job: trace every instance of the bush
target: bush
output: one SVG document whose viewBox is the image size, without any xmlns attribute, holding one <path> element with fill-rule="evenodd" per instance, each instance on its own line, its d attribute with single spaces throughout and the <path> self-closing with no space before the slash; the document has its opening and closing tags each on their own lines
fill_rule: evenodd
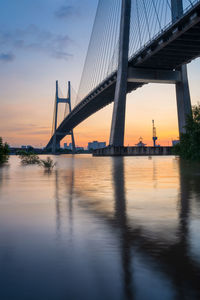
<svg viewBox="0 0 200 300">
<path fill-rule="evenodd" d="M 39 164 L 40 162 L 39 156 L 32 152 L 20 151 L 18 151 L 18 156 L 20 157 L 21 161 L 22 164 L 24 165 L 35 164 Z"/>
<path fill-rule="evenodd" d="M 32 152 L 28 152 L 21 150 L 16 154 L 20 157 L 22 165 L 31 165 L 35 164 L 39 165 L 43 167 L 48 171 L 50 171 L 54 168 L 55 164 L 51 158 L 49 157 L 48 157 L 45 159 L 40 159 L 39 156 Z"/>
<path fill-rule="evenodd" d="M 9 147 L 7 143 L 3 143 L 3 141 L 1 137 L 0 138 L 0 164 L 6 163 L 8 161 L 9 157 Z"/>
<path fill-rule="evenodd" d="M 49 157 L 48 156 L 46 160 L 44 160 L 40 159 L 40 165 L 46 169 L 48 171 L 50 171 L 54 168 L 55 164 L 51 158 Z"/>
<path fill-rule="evenodd" d="M 192 108 L 192 114 L 187 117 L 187 120 L 185 128 L 186 129 L 186 133 L 181 134 L 180 141 L 180 143 L 174 146 L 174 153 L 185 159 L 190 160 L 200 161 L 200 104 L 197 105 Z"/>
</svg>

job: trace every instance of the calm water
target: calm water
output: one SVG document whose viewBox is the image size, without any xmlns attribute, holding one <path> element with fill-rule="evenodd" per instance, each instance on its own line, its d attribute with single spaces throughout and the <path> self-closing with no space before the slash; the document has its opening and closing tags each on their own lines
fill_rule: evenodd
<svg viewBox="0 0 200 300">
<path fill-rule="evenodd" d="M 173 157 L 140 158 L 136 157 L 116 158 L 94 158 L 90 155 L 53 157 L 58 163 L 52 173 L 45 173 L 39 166 L 21 166 L 17 157 L 11 157 L 9 165 L 0 169 L 0 299 L 40 300 L 113 299 L 200 299 L 200 166 L 186 164 Z"/>
</svg>

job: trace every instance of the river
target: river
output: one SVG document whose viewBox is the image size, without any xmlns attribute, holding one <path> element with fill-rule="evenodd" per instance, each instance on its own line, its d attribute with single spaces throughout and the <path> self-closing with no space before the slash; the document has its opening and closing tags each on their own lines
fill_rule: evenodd
<svg viewBox="0 0 200 300">
<path fill-rule="evenodd" d="M 200 299 L 200 165 L 186 163 L 173 156 L 149 157 L 93 157 L 89 155 L 62 155 L 53 157 L 56 162 L 54 170 L 50 174 L 38 166 L 22 166 L 17 156 L 11 156 L 8 165 L 0 168 L 0 300 L 63 300 L 136 299 L 140 300 L 159 299 Z"/>
</svg>

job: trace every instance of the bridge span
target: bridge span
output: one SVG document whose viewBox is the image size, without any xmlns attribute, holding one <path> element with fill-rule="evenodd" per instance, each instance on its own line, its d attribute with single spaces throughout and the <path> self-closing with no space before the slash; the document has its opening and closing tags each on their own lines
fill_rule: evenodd
<svg viewBox="0 0 200 300">
<path fill-rule="evenodd" d="M 182 9 L 172 11 L 172 23 L 161 31 L 151 40 L 146 44 L 128 60 L 127 75 L 126 81 L 127 83 L 126 94 L 131 92 L 141 87 L 145 84 L 153 82 L 156 83 L 172 83 L 176 84 L 177 101 L 179 124 L 179 133 L 184 132 L 186 114 L 190 112 L 191 107 L 187 74 L 186 64 L 200 56 L 200 1 L 196 1 L 184 14 Z M 107 77 L 75 106 L 55 131 L 47 145 L 46 148 L 59 147 L 60 141 L 78 125 L 83 121 L 96 112 L 112 102 L 117 102 L 116 97 L 116 85 L 119 75 L 119 69 Z M 180 2 L 179 0 L 171 0 L 172 4 Z M 123 48 L 124 44 L 122 43 L 121 51 L 123 55 Z M 123 24 L 121 19 L 121 32 Z M 121 146 L 118 144 L 114 143 L 115 146 Z"/>
</svg>

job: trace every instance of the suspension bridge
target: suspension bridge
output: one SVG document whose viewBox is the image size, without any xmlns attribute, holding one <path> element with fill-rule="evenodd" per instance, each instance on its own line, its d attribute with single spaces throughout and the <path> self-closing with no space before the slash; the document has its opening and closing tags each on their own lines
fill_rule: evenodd
<svg viewBox="0 0 200 300">
<path fill-rule="evenodd" d="M 126 101 L 126 95 L 148 83 L 160 83 L 175 84 L 176 90 L 179 134 L 185 132 L 186 116 L 191 113 L 191 104 L 187 73 L 187 63 L 200 56 L 200 0 L 99 0 L 91 36 L 78 92 L 72 106 L 71 87 L 68 83 L 68 97 L 64 99 L 58 96 L 58 86 L 56 89 L 56 93 L 52 135 L 46 147 L 54 152 L 60 147 L 60 141 L 67 135 L 71 135 L 73 148 L 75 147 L 73 129 L 87 118 L 110 103 L 114 101 L 112 121 L 109 145 L 122 147 L 124 143 L 124 132 Z M 57 119 L 58 103 L 65 103 L 68 108 L 59 124 Z"/>
</svg>

